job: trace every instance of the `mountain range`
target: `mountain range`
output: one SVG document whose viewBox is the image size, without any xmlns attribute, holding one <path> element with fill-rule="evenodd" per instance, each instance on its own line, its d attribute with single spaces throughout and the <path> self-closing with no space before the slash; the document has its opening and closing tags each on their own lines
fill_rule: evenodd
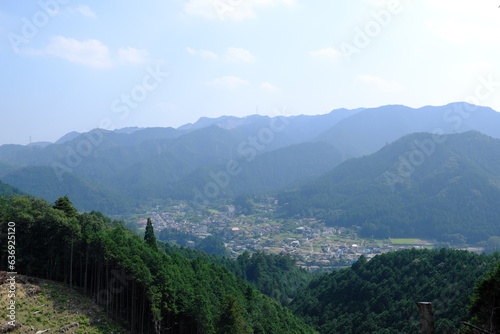
<svg viewBox="0 0 500 334">
<path fill-rule="evenodd" d="M 465 103 L 453 103 L 448 105 L 435 107 L 430 106 L 417 109 L 399 105 L 392 105 L 375 108 L 339 109 L 323 115 L 278 116 L 274 117 L 255 115 L 241 118 L 230 116 L 215 118 L 202 118 L 198 122 L 177 128 L 129 128 L 112 131 L 95 129 L 87 133 L 71 132 L 52 144 L 10 145 L 0 146 L 0 180 L 28 193 L 53 201 L 62 195 L 68 195 L 80 211 L 100 210 L 106 213 L 119 213 L 128 212 L 141 205 L 168 198 L 201 201 L 207 201 L 250 193 L 295 189 L 312 182 L 326 173 L 331 173 L 341 163 L 373 154 L 403 136 L 417 132 L 451 134 L 474 130 L 495 138 L 500 138 L 500 114 L 487 107 L 479 107 Z"/>
</svg>

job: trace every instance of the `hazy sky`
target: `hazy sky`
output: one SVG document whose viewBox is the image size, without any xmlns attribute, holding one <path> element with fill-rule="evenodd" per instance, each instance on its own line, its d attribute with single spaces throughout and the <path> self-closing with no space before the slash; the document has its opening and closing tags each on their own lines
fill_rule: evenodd
<svg viewBox="0 0 500 334">
<path fill-rule="evenodd" d="M 103 1 L 42 0 L 38 1 L 3 1 L 0 5 L 0 144 L 10 143 L 27 144 L 31 135 L 33 141 L 54 141 L 69 131 L 86 131 L 98 127 L 108 128 L 166 126 L 179 126 L 204 116 L 264 114 L 323 114 L 337 108 L 373 107 L 388 104 L 403 104 L 416 107 L 468 100 L 500 110 L 500 0 L 411 0 L 405 1 L 345 0 L 189 0 Z"/>
</svg>

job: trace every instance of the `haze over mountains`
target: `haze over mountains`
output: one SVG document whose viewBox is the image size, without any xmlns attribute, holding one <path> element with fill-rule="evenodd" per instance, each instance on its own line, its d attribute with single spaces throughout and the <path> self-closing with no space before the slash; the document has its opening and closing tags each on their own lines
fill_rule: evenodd
<svg viewBox="0 0 500 334">
<path fill-rule="evenodd" d="M 340 164 L 347 160 L 372 154 L 406 135 L 418 132 L 452 134 L 474 130 L 491 137 L 500 138 L 500 114 L 490 108 L 473 106 L 465 103 L 455 103 L 444 106 L 415 109 L 397 105 L 352 110 L 340 109 L 324 115 L 310 116 L 285 116 L 271 117 L 255 115 L 242 118 L 227 116 L 214 119 L 203 118 L 194 124 L 188 124 L 179 128 L 130 128 L 113 131 L 98 129 L 83 134 L 69 133 L 53 144 L 9 145 L 0 146 L 0 180 L 25 192 L 53 201 L 62 195 L 67 194 L 79 210 L 98 210 L 108 213 L 127 212 L 141 205 L 168 198 L 201 201 L 213 200 L 248 193 L 293 189 L 310 182 L 328 172 L 322 179 L 343 171 L 361 171 L 360 184 L 371 173 L 383 173 L 391 170 L 400 155 L 409 147 L 394 149 L 392 160 L 387 160 L 365 171 L 367 166 L 389 154 L 388 147 L 373 156 Z M 448 161 L 455 156 L 459 164 L 465 159 L 475 159 L 480 157 L 464 157 L 465 153 L 474 152 L 486 142 L 494 150 L 500 144 L 477 134 L 470 133 L 456 139 L 460 143 L 473 142 L 466 152 L 459 150 L 460 144 L 453 148 L 437 143 L 436 153 L 427 160 L 439 159 Z M 495 174 L 485 154 L 470 170 L 487 172 L 483 183 L 488 184 Z M 432 166 L 440 169 L 442 165 L 426 164 L 411 176 L 416 177 L 428 169 L 432 174 Z M 423 176 L 421 181 L 432 182 Z M 453 172 L 446 168 L 443 173 Z"/>
<path fill-rule="evenodd" d="M 490 236 L 500 234 L 500 209 L 500 140 L 473 131 L 437 137 L 427 133 L 410 134 L 383 148 L 374 154 L 345 162 L 316 180 L 302 187 L 297 191 L 281 194 L 282 211 L 290 216 L 311 216 L 322 219 L 333 226 L 360 226 L 364 236 L 382 238 L 409 236 L 453 241 L 455 243 L 475 242 L 485 240 Z"/>
</svg>

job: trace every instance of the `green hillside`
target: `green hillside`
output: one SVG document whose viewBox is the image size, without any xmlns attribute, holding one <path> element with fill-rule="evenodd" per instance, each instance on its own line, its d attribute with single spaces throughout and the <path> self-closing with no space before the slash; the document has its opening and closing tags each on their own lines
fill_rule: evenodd
<svg viewBox="0 0 500 334">
<path fill-rule="evenodd" d="M 210 192 L 205 192 L 204 187 L 209 183 L 217 184 L 219 192 L 219 197 L 227 197 L 250 193 L 259 193 L 287 188 L 303 183 L 309 179 L 323 174 L 343 161 L 342 155 L 331 145 L 324 143 L 303 143 L 283 148 L 257 155 L 250 159 L 234 159 L 235 166 L 229 165 L 229 159 L 223 165 L 200 168 L 179 182 L 172 185 L 170 196 L 190 200 L 194 197 L 194 189 L 198 189 L 208 201 L 210 198 Z"/>
<path fill-rule="evenodd" d="M 79 288 L 107 307 L 108 313 L 127 322 L 127 328 L 134 333 L 313 333 L 314 331 L 277 302 L 259 293 L 247 283 L 224 268 L 201 258 L 189 259 L 177 253 L 168 255 L 149 244 L 118 222 L 114 222 L 97 212 L 77 214 L 68 202 L 62 201 L 56 209 L 43 200 L 24 197 L 0 199 L 0 229 L 6 232 L 7 222 L 16 222 L 16 240 L 23 240 L 16 245 L 16 270 L 26 275 L 63 282 Z M 1 233 L 0 270 L 5 270 L 7 262 L 7 233 Z"/>
<path fill-rule="evenodd" d="M 281 212 L 288 216 L 314 216 L 324 219 L 328 224 L 340 226 L 362 226 L 361 233 L 369 237 L 418 237 L 444 240 L 451 235 L 459 235 L 470 243 L 484 240 L 493 235 L 500 235 L 500 205 L 500 141 L 476 132 L 469 132 L 464 134 L 448 135 L 442 143 L 435 142 L 432 135 L 423 133 L 406 136 L 372 155 L 347 161 L 315 181 L 297 191 L 284 193 L 280 196 Z"/>
<path fill-rule="evenodd" d="M 194 124 L 184 126 L 178 129 L 168 128 L 125 129 L 114 131 L 95 129 L 87 133 L 70 133 L 51 145 L 0 145 L 0 179 L 27 191 L 32 191 L 34 180 L 21 168 L 32 167 L 58 168 L 57 176 L 59 184 L 67 175 L 71 183 L 82 183 L 85 194 L 81 196 L 67 190 L 58 194 L 61 187 L 54 185 L 51 173 L 37 173 L 37 182 L 47 188 L 36 192 L 51 202 L 55 195 L 69 194 L 79 208 L 98 209 L 110 214 L 123 213 L 124 205 L 131 211 L 139 207 L 172 199 L 192 200 L 200 190 L 206 200 L 215 200 L 248 193 L 273 192 L 296 187 L 326 172 L 347 159 L 373 153 L 409 133 L 433 131 L 439 129 L 449 134 L 473 129 L 500 139 L 499 114 L 489 108 L 479 107 L 457 123 L 457 113 L 473 107 L 462 103 L 453 103 L 448 105 L 415 109 L 397 105 L 351 110 L 339 109 L 323 115 L 306 115 L 271 118 L 267 116 L 204 118 Z M 229 182 L 224 178 L 214 176 L 229 169 L 232 174 Z M 111 193 L 107 198 L 115 203 L 104 203 L 99 192 Z M 438 217 L 444 221 L 448 217 Z M 72 188 L 68 185 L 61 188 Z"/>
<path fill-rule="evenodd" d="M 344 334 L 365 333 L 379 334 L 400 333 L 418 333 L 420 328 L 416 302 L 431 302 L 434 310 L 436 333 L 451 333 L 461 328 L 460 322 L 469 319 L 467 306 L 474 289 L 474 285 L 481 280 L 486 272 L 491 271 L 500 260 L 499 254 L 489 256 L 460 251 L 441 249 L 440 251 L 416 250 L 408 250 L 380 255 L 367 262 L 363 257 L 350 268 L 324 275 L 310 283 L 308 287 L 301 292 L 291 305 L 291 309 L 315 327 L 321 333 L 340 333 Z"/>
<path fill-rule="evenodd" d="M 10 185 L 0 181 L 0 196 L 6 197 L 13 196 L 17 195 L 17 196 L 21 195 L 25 195 L 26 194 L 22 191 Z"/>
<path fill-rule="evenodd" d="M 69 173 L 65 173 L 64 177 L 61 181 L 52 167 L 24 167 L 11 172 L 5 175 L 2 180 L 30 194 L 47 200 L 52 202 L 62 195 L 67 195 L 72 198 L 79 211 L 88 211 L 97 210 L 105 212 L 125 212 L 132 202 L 126 197 L 116 191 L 107 189 L 105 186 L 93 182 L 80 176 Z"/>
</svg>

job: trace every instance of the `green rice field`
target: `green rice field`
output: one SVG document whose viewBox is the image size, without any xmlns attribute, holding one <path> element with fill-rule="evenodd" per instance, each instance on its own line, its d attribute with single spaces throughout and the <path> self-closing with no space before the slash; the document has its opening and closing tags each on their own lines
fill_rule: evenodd
<svg viewBox="0 0 500 334">
<path fill-rule="evenodd" d="M 391 238 L 391 243 L 394 245 L 421 245 L 428 244 L 430 243 L 424 240 L 412 238 Z"/>
</svg>

